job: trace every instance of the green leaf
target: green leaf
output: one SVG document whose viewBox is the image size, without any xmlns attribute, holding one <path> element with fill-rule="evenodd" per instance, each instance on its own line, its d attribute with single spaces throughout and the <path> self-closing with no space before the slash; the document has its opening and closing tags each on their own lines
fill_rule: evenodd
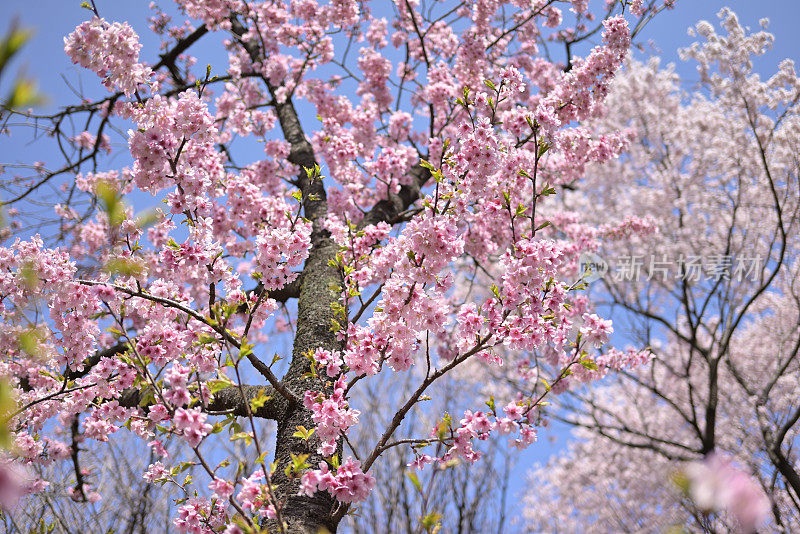
<svg viewBox="0 0 800 534">
<path fill-rule="evenodd" d="M 215 470 L 215 471 L 219 469 L 224 468 L 229 466 L 231 462 L 230 459 L 224 459 L 218 464 Z"/>
<path fill-rule="evenodd" d="M 490 286 L 490 290 L 494 295 L 495 297 L 499 299 L 501 298 L 499 289 L 497 285 L 494 284 Z"/>
<path fill-rule="evenodd" d="M 287 477 L 292 478 L 306 469 L 311 467 L 307 460 L 310 455 L 308 454 L 297 454 L 291 453 L 291 463 L 286 467 L 284 471 Z"/>
<path fill-rule="evenodd" d="M 18 78 L 15 82 L 11 93 L 4 104 L 5 107 L 12 109 L 26 108 L 39 105 L 44 102 L 44 99 L 38 91 L 38 87 L 35 81 L 27 78 Z"/>
<path fill-rule="evenodd" d="M 143 262 L 137 258 L 124 257 L 110 258 L 103 267 L 103 271 L 113 275 L 130 276 L 136 278 L 142 278 L 146 274 L 147 270 Z"/>
<path fill-rule="evenodd" d="M 556 194 L 556 189 L 549 185 L 550 184 L 545 184 L 540 194 L 542 196 L 548 196 Z"/>
<path fill-rule="evenodd" d="M 136 224 L 138 228 L 146 228 L 158 222 L 158 212 L 152 209 L 148 209 L 136 216 Z"/>
<path fill-rule="evenodd" d="M 33 35 L 33 31 L 28 29 L 20 29 L 17 25 L 13 25 L 9 31 L 0 42 L 0 71 Z"/>
<path fill-rule="evenodd" d="M 439 422 L 436 427 L 436 432 L 437 436 L 440 440 L 445 438 L 450 430 L 452 422 L 452 419 L 449 413 L 445 413 L 443 417 Z"/>
<path fill-rule="evenodd" d="M 550 144 L 546 142 L 543 142 L 539 144 L 537 152 L 537 156 L 540 158 L 541 157 L 551 148 Z"/>
<path fill-rule="evenodd" d="M 310 454 L 297 454 L 291 453 L 292 462 L 293 468 L 297 471 L 310 467 L 310 464 L 307 463 L 307 459 L 309 458 Z"/>
<path fill-rule="evenodd" d="M 550 385 L 546 379 L 542 377 L 539 378 L 539 379 L 543 384 L 545 387 L 545 391 L 548 392 L 551 390 L 551 386 Z"/>
<path fill-rule="evenodd" d="M 330 305 L 332 311 L 336 317 L 346 318 L 346 310 L 342 304 L 337 301 L 333 301 Z M 332 291 L 337 293 L 340 291 Z M 341 288 L 338 289 L 341 290 Z"/>
<path fill-rule="evenodd" d="M 304 441 L 308 441 L 315 431 L 315 429 L 306 429 L 303 425 L 296 426 L 297 430 L 293 435 L 293 437 L 300 438 L 304 440 Z"/>
<path fill-rule="evenodd" d="M 254 345 L 247 343 L 243 340 L 240 347 L 239 358 L 240 360 L 254 353 L 253 352 Z"/>
<path fill-rule="evenodd" d="M 264 389 L 260 389 L 257 394 L 254 398 L 250 400 L 250 409 L 254 412 L 264 406 L 271 398 L 270 396 L 267 396 Z"/>
<path fill-rule="evenodd" d="M 12 444 L 12 438 L 9 426 L 11 415 L 18 409 L 13 394 L 12 389 L 5 378 L 0 378 L 0 448 L 6 450 L 10 448 Z"/>
<path fill-rule="evenodd" d="M 219 433 L 224 429 L 226 425 L 225 422 L 219 421 L 221 422 L 216 422 L 213 426 L 211 432 L 211 434 L 215 434 Z"/>
<path fill-rule="evenodd" d="M 335 333 L 339 332 L 342 328 L 341 324 L 336 319 L 332 319 L 331 321 L 331 325 L 330 330 L 331 331 Z"/>
<path fill-rule="evenodd" d="M 125 206 L 116 188 L 107 182 L 100 181 L 95 184 L 95 192 L 103 210 L 108 215 L 109 223 L 113 226 L 117 226 L 127 218 L 125 211 Z"/>
<path fill-rule="evenodd" d="M 675 484 L 683 493 L 688 493 L 690 486 L 690 480 L 683 471 L 676 471 L 671 474 L 670 478 L 673 484 Z"/>
<path fill-rule="evenodd" d="M 27 290 L 34 291 L 38 285 L 39 281 L 38 273 L 35 267 L 31 261 L 26 261 L 20 268 L 18 272 Z"/>
<path fill-rule="evenodd" d="M 252 433 L 248 432 L 237 432 L 230 436 L 230 441 L 245 440 L 246 445 L 250 445 L 253 439 Z"/>
<path fill-rule="evenodd" d="M 41 335 L 36 329 L 30 329 L 22 332 L 17 335 L 17 342 L 20 350 L 29 356 L 36 357 L 40 354 L 41 350 L 40 351 Z"/>
<path fill-rule="evenodd" d="M 190 468 L 197 464 L 195 462 L 185 461 L 178 464 L 178 470 L 176 474 L 185 471 Z"/>
<path fill-rule="evenodd" d="M 304 167 L 306 174 L 309 179 L 309 180 L 313 181 L 313 179 L 320 176 L 320 168 L 318 164 L 315 164 L 313 168 Z"/>
<path fill-rule="evenodd" d="M 422 493 L 422 485 L 417 475 L 414 471 L 408 470 L 407 469 L 406 474 L 406 475 L 412 483 L 417 490 L 418 492 Z"/>
<path fill-rule="evenodd" d="M 425 516 L 422 520 L 422 524 L 428 533 L 432 533 L 438 531 L 440 526 L 440 522 L 442 518 L 442 514 L 437 512 L 431 512 Z"/>
<path fill-rule="evenodd" d="M 140 399 L 139 406 L 147 406 L 155 403 L 155 396 L 153 388 L 150 385 L 141 391 L 140 395 Z"/>
</svg>

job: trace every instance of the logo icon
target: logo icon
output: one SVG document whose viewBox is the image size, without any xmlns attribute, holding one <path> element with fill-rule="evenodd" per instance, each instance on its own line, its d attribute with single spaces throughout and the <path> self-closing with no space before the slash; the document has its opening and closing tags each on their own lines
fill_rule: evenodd
<svg viewBox="0 0 800 534">
<path fill-rule="evenodd" d="M 609 267 L 607 262 L 598 255 L 590 252 L 585 252 L 580 255 L 578 265 L 580 278 L 586 282 L 590 283 L 603 278 L 608 271 Z"/>
</svg>

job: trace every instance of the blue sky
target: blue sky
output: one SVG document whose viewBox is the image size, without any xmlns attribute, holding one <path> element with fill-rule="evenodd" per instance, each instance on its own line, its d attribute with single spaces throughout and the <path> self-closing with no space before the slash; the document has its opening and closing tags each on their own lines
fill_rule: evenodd
<svg viewBox="0 0 800 534">
<path fill-rule="evenodd" d="M 755 30 L 759 27 L 758 20 L 765 17 L 770 19 L 769 30 L 776 38 L 773 50 L 755 64 L 764 78 L 772 74 L 780 61 L 786 57 L 798 60 L 799 40 L 796 23 L 800 20 L 800 2 L 793 0 L 739 0 L 723 2 L 712 0 L 677 0 L 677 7 L 656 17 L 640 36 L 640 42 L 650 41 L 649 50 L 659 52 L 665 63 L 676 62 L 678 72 L 684 80 L 690 83 L 697 78 L 694 64 L 678 61 L 677 49 L 689 45 L 693 39 L 687 35 L 687 28 L 703 18 L 717 25 L 716 13 L 724 6 L 729 6 L 738 14 L 741 22 Z M 100 96 L 105 94 L 92 73 L 82 73 L 78 77 L 78 71 L 63 53 L 63 37 L 73 30 L 75 26 L 90 16 L 88 11 L 79 7 L 79 0 L 13 0 L 4 2 L 4 12 L 11 17 L 17 14 L 23 27 L 34 28 L 35 36 L 10 69 L 12 73 L 21 68 L 38 82 L 42 92 L 48 97 L 49 103 L 43 110 L 75 102 L 75 96 L 62 77 L 64 73 L 70 82 L 86 81 L 89 95 Z M 143 38 L 142 58 L 149 60 L 157 55 L 158 39 L 148 36 L 146 18 L 151 12 L 146 8 L 150 0 L 95 0 L 102 16 L 111 21 L 128 20 Z M 28 145 L 15 139 L 3 139 L 0 149 L 0 162 L 18 161 L 57 160 L 58 153 L 42 151 L 43 144 Z M 520 467 L 525 467 L 536 461 L 543 461 L 561 448 L 566 438 L 565 431 L 561 430 L 549 433 L 555 442 L 548 438 L 548 432 L 542 432 L 540 443 L 533 447 L 521 458 Z M 512 489 L 516 491 L 524 488 L 524 469 L 516 469 Z M 220 64 L 224 57 L 217 48 L 213 53 L 211 58 L 201 56 L 204 63 Z M 0 95 L 6 91 L 9 83 L 6 79 L 0 88 Z"/>
</svg>

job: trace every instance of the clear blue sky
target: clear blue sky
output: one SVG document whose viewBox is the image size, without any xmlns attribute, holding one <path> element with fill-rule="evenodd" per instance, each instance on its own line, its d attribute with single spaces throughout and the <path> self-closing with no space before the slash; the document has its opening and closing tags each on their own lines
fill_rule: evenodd
<svg viewBox="0 0 800 534">
<path fill-rule="evenodd" d="M 691 83 L 696 77 L 695 65 L 678 61 L 677 49 L 693 42 L 685 30 L 702 18 L 717 24 L 716 14 L 720 8 L 727 5 L 735 11 L 743 24 L 758 30 L 758 20 L 765 17 L 770 19 L 769 31 L 776 35 L 775 47 L 766 57 L 755 64 L 764 77 L 771 75 L 779 61 L 787 57 L 797 60 L 800 51 L 797 25 L 800 20 L 800 0 L 735 0 L 724 2 L 713 0 L 677 0 L 677 7 L 656 17 L 641 35 L 640 41 L 651 40 L 655 50 L 659 50 L 665 62 L 676 62 L 678 74 Z M 79 6 L 79 0 L 5 0 L 3 12 L 10 18 L 17 14 L 23 26 L 35 29 L 35 36 L 14 64 L 11 73 L 22 66 L 29 75 L 38 80 L 41 90 L 49 97 L 50 103 L 45 109 L 75 102 L 75 98 L 61 76 L 65 73 L 71 82 L 78 80 L 78 71 L 63 54 L 63 37 L 91 14 Z M 148 37 L 146 18 L 151 12 L 146 8 L 150 0 L 96 0 L 99 11 L 108 20 L 129 21 L 143 39 L 142 57 L 148 60 L 157 56 L 158 40 Z M 567 433 L 562 430 L 549 433 L 556 441 L 551 443 L 547 432 L 542 432 L 540 443 L 530 448 L 521 459 L 520 469 L 516 469 L 512 486 L 515 491 L 524 488 L 526 467 L 536 461 L 543 461 L 563 445 Z M 29 161 L 55 159 L 59 156 L 54 153 L 40 153 L 40 145 L 25 146 L 16 140 L 3 139 L 0 145 L 0 163 L 14 160 Z M 91 73 L 82 73 L 81 77 L 94 87 L 88 94 L 99 96 L 105 94 Z M 224 57 L 217 48 L 211 58 L 201 56 L 203 63 L 220 64 Z M 7 79 L 0 89 L 4 93 L 9 84 Z"/>
</svg>

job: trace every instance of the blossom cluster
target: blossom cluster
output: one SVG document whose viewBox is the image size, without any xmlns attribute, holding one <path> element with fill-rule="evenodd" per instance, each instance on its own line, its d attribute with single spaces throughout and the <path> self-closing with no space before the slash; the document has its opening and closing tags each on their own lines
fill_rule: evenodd
<svg viewBox="0 0 800 534">
<path fill-rule="evenodd" d="M 147 83 L 152 74 L 150 68 L 139 62 L 139 53 L 141 46 L 138 41 L 138 36 L 128 23 L 109 23 L 101 18 L 95 17 L 78 26 L 73 33 L 64 38 L 65 52 L 73 62 L 93 71 L 103 79 L 103 83 L 110 91 L 117 89 L 129 96 L 135 92 L 140 84 Z"/>
<path fill-rule="evenodd" d="M 742 532 L 753 532 L 770 513 L 770 502 L 758 482 L 742 470 L 734 465 L 729 457 L 719 454 L 712 454 L 703 461 L 691 463 L 684 468 L 689 494 L 697 507 L 707 513 L 712 512 L 727 511 L 736 517 Z"/>
<path fill-rule="evenodd" d="M 357 423 L 360 411 L 350 408 L 345 397 L 346 381 L 342 375 L 334 384 L 332 393 L 329 395 L 319 392 L 306 391 L 303 400 L 304 406 L 311 411 L 313 420 L 316 425 L 316 434 L 320 442 L 318 452 L 324 456 L 331 456 L 336 451 L 337 441 L 351 426 Z"/>
<path fill-rule="evenodd" d="M 301 491 L 310 497 L 318 491 L 326 491 L 335 497 L 338 501 L 346 503 L 360 502 L 366 500 L 370 492 L 374 488 L 376 481 L 371 475 L 362 471 L 360 462 L 348 457 L 342 465 L 337 468 L 335 473 L 331 472 L 327 462 L 320 462 L 319 469 L 307 471 L 302 477 L 301 486 Z"/>
</svg>

